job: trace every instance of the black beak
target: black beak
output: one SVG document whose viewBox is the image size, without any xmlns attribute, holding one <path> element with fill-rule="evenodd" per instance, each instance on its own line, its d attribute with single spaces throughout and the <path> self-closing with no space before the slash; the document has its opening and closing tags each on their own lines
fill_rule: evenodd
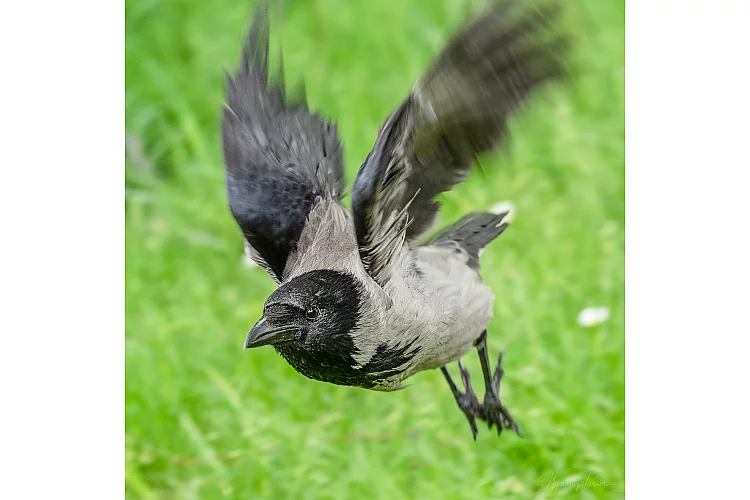
<svg viewBox="0 0 750 500">
<path fill-rule="evenodd" d="M 252 328 L 246 338 L 244 345 L 245 349 L 258 347 L 292 340 L 296 337 L 298 330 L 296 327 L 291 327 L 271 328 L 268 324 L 265 318 L 261 318 Z"/>
</svg>

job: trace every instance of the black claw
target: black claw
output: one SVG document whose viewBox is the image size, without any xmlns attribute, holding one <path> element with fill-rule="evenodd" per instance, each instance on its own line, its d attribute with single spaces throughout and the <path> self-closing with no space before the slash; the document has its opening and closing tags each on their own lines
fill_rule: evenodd
<svg viewBox="0 0 750 500">
<path fill-rule="evenodd" d="M 500 352 L 494 373 L 490 373 L 488 354 L 484 340 L 486 333 L 476 342 L 482 364 L 486 392 L 483 403 L 479 403 L 471 384 L 470 373 L 459 359 L 458 366 L 465 391 L 461 392 L 456 385 L 446 367 L 441 368 L 459 407 L 467 418 L 475 441 L 478 433 L 476 418 L 486 422 L 490 431 L 495 425 L 498 436 L 506 429 L 510 429 L 523 438 L 523 433 L 508 411 L 502 404 L 499 398 L 500 382 L 504 373 L 502 362 L 505 352 Z"/>
<path fill-rule="evenodd" d="M 511 429 L 520 436 L 522 436 L 519 426 L 514 420 L 508 410 L 502 404 L 499 397 L 500 382 L 504 373 L 502 366 L 502 360 L 504 353 L 503 351 L 499 356 L 495 372 L 492 378 L 492 387 L 487 388 L 483 404 L 484 411 L 487 416 L 489 421 L 493 422 L 497 427 L 498 436 L 505 429 Z"/>
<path fill-rule="evenodd" d="M 499 436 L 504 429 L 512 429 L 519 435 L 523 435 L 508 411 L 501 403 L 499 398 L 500 382 L 504 373 L 502 362 L 505 351 L 501 352 L 497 361 L 494 373 L 490 372 L 489 359 L 486 344 L 486 332 L 484 332 L 480 338 L 480 342 L 476 343 L 484 375 L 486 390 L 482 408 L 485 417 L 488 424 L 488 428 L 492 429 L 493 425 L 497 427 L 497 432 Z"/>
<path fill-rule="evenodd" d="M 506 351 L 501 351 L 498 357 L 498 360 L 496 364 L 495 372 L 492 379 L 493 387 L 499 395 L 499 386 L 500 380 L 504 374 L 504 370 L 502 366 L 502 361 Z"/>
<path fill-rule="evenodd" d="M 477 398 L 470 383 L 470 374 L 459 360 L 459 369 L 461 374 L 461 378 L 465 389 L 463 393 L 458 389 L 446 367 L 442 367 L 441 370 L 447 381 L 458 405 L 466 417 L 472 432 L 472 436 L 475 441 L 478 433 L 476 418 L 483 419 L 483 412 L 482 407 Z"/>
<path fill-rule="evenodd" d="M 464 410 L 471 429 L 473 440 L 476 441 L 476 438 L 478 433 L 478 429 L 476 424 L 476 420 L 474 416 Z"/>
</svg>

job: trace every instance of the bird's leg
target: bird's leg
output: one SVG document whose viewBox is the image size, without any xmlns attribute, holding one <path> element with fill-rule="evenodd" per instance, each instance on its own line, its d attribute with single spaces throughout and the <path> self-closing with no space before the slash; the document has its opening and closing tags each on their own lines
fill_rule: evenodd
<svg viewBox="0 0 750 500">
<path fill-rule="evenodd" d="M 513 419 L 508 411 L 501 403 L 499 398 L 500 382 L 504 372 L 502 365 L 503 351 L 499 355 L 494 375 L 491 372 L 486 342 L 487 331 L 485 330 L 481 335 L 475 344 L 477 348 L 482 368 L 486 390 L 483 405 L 484 420 L 488 423 L 488 427 L 491 429 L 493 425 L 497 425 L 497 432 L 499 436 L 503 429 L 513 429 L 519 436 L 523 436 L 517 424 Z"/>
<path fill-rule="evenodd" d="M 465 391 L 464 393 L 460 392 L 453 380 L 451 374 L 444 365 L 441 370 L 448 383 L 456 401 L 459 407 L 466 416 L 470 426 L 474 440 L 476 440 L 477 432 L 476 418 L 485 419 L 481 404 L 480 404 L 474 392 L 470 382 L 470 376 L 468 371 L 459 359 L 458 364 Z"/>
</svg>

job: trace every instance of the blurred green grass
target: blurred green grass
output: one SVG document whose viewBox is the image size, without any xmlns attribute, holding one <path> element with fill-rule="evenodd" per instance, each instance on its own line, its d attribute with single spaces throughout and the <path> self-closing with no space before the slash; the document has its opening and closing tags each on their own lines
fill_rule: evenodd
<svg viewBox="0 0 750 500">
<path fill-rule="evenodd" d="M 444 195 L 443 223 L 501 200 L 513 200 L 519 212 L 515 223 L 483 255 L 483 275 L 498 296 L 489 341 L 493 353 L 507 349 L 502 396 L 528 436 L 524 440 L 513 435 L 496 436 L 482 427 L 476 444 L 438 371 L 416 375 L 409 390 L 385 394 L 309 381 L 296 373 L 269 348 L 245 353 L 241 347 L 247 329 L 261 314 L 263 301 L 275 286 L 262 270 L 243 267 L 241 237 L 225 205 L 218 118 L 223 95 L 223 68 L 234 68 L 251 7 L 244 0 L 126 0 L 126 444 L 126 491 L 129 498 L 582 498 L 621 498 L 624 490 L 624 1 L 582 0 L 567 8 L 565 25 L 576 37 L 569 83 L 540 95 L 513 124 L 509 152 L 489 158 L 455 191 Z M 282 40 L 288 82 L 305 80 L 310 106 L 338 122 L 350 181 L 372 144 L 379 126 L 454 31 L 485 3 L 455 0 L 360 2 L 340 0 L 295 1 L 276 9 L 272 38 Z M 612 317 L 601 326 L 585 329 L 575 323 L 579 310 L 594 305 L 610 306 Z M 583 478 L 609 485 L 584 488 L 546 486 L 552 473 L 560 483 Z M 466 359 L 478 382 L 479 364 L 473 355 Z"/>
</svg>

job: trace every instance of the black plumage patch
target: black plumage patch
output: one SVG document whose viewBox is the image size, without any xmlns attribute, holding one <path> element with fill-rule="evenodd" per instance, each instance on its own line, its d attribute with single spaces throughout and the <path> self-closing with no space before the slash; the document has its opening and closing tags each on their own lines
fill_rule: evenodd
<svg viewBox="0 0 750 500">
<path fill-rule="evenodd" d="M 276 349 L 295 370 L 309 378 L 336 384 L 372 388 L 377 382 L 402 372 L 404 367 L 419 351 L 419 347 L 415 345 L 416 339 L 405 345 L 392 348 L 380 343 L 371 359 L 363 366 L 359 366 L 355 358 L 360 352 L 354 342 L 353 334 L 360 318 L 362 302 L 365 298 L 363 288 L 353 276 L 343 272 L 331 270 L 314 270 L 299 276 L 280 286 L 266 301 L 266 319 L 274 326 L 294 326 L 300 329 L 298 339 L 274 345 Z M 319 312 L 310 320 L 304 313 L 313 307 Z"/>
<path fill-rule="evenodd" d="M 300 373 L 310 378 L 345 385 L 358 385 L 354 379 L 356 362 L 354 357 L 358 351 L 351 336 L 359 319 L 363 290 L 355 278 L 347 273 L 331 270 L 316 270 L 301 275 L 282 285 L 267 300 L 266 307 L 270 308 L 277 303 L 293 304 L 301 313 L 314 306 L 320 312 L 314 320 L 304 320 L 299 339 L 274 346 L 276 350 Z"/>
<path fill-rule="evenodd" d="M 392 347 L 382 342 L 377 348 L 373 356 L 361 369 L 362 372 L 366 373 L 373 383 L 379 379 L 384 379 L 403 372 L 405 369 L 404 365 L 410 362 L 420 350 L 420 346 L 413 346 L 418 338 L 414 338 L 412 341 L 401 347 Z"/>
<path fill-rule="evenodd" d="M 288 256 L 296 250 L 296 245 L 316 195 L 311 184 L 299 170 L 291 169 L 284 170 L 262 164 L 227 173 L 227 193 L 232 214 L 250 245 L 263 257 L 277 278 L 281 279 Z"/>
<path fill-rule="evenodd" d="M 409 270 L 412 274 L 418 278 L 422 278 L 424 277 L 424 273 L 420 267 L 417 259 L 415 255 L 412 254 L 412 256 L 411 260 L 409 264 Z"/>
<path fill-rule="evenodd" d="M 335 127 L 309 111 L 304 100 L 288 99 L 281 74 L 269 81 L 269 24 L 266 1 L 259 4 L 245 43 L 239 68 L 234 74 L 226 77 L 227 102 L 222 115 L 222 135 L 229 206 L 247 241 L 265 262 L 275 280 L 280 284 L 288 257 L 295 249 L 305 223 L 316 198 L 332 198 L 338 200 L 343 192 L 344 178 L 342 151 Z"/>
</svg>

